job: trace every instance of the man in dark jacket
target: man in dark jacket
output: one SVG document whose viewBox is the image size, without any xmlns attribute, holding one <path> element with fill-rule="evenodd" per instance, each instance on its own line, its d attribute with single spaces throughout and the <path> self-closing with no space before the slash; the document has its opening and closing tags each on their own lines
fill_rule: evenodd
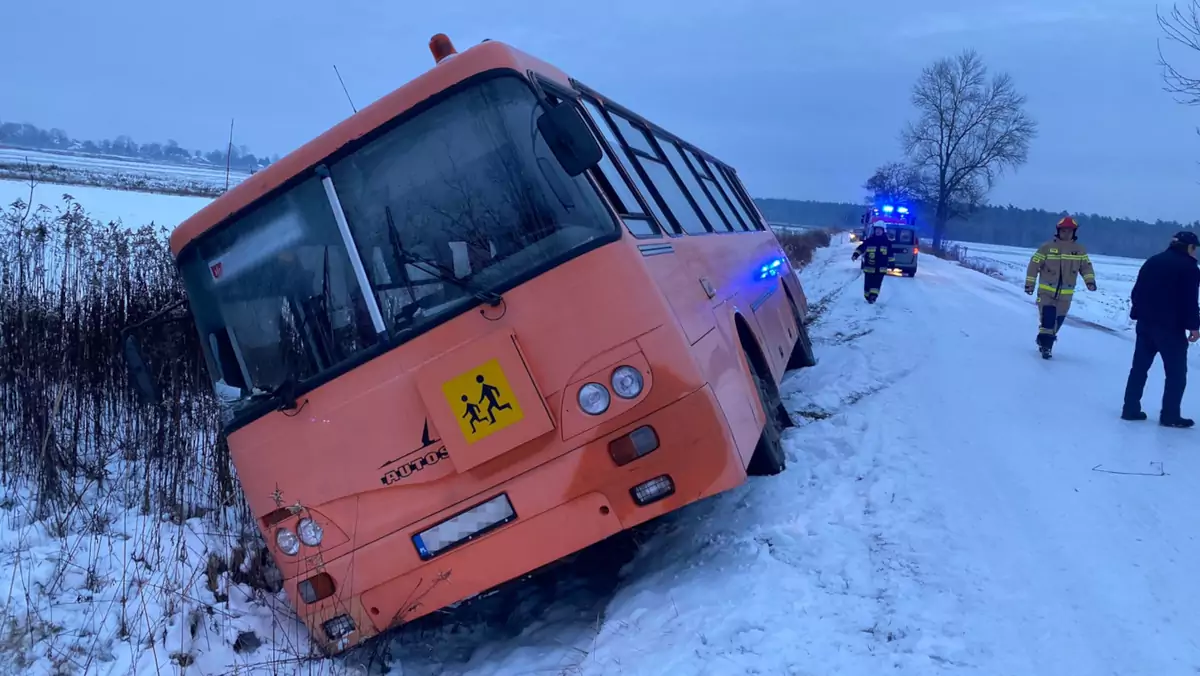
<svg viewBox="0 0 1200 676">
<path fill-rule="evenodd" d="M 891 251 L 891 242 L 887 236 L 885 228 L 875 224 L 872 234 L 860 244 L 852 255 L 852 260 L 857 260 L 861 256 L 863 260 L 861 265 L 864 276 L 864 297 L 868 303 L 874 304 L 880 294 L 883 278 L 894 262 L 894 256 Z"/>
<path fill-rule="evenodd" d="M 1200 340 L 1200 272 L 1196 258 L 1200 240 L 1194 232 L 1184 231 L 1174 236 L 1168 249 L 1149 258 L 1141 267 L 1132 292 L 1130 317 L 1136 321 L 1136 345 L 1126 388 L 1122 418 L 1126 420 L 1144 420 L 1148 417 L 1141 409 L 1141 399 L 1149 370 L 1156 356 L 1161 356 L 1165 373 L 1165 382 L 1159 423 L 1166 427 L 1188 428 L 1194 426 L 1194 421 L 1181 416 L 1180 407 L 1186 384 L 1187 357 L 1188 343 Z"/>
</svg>

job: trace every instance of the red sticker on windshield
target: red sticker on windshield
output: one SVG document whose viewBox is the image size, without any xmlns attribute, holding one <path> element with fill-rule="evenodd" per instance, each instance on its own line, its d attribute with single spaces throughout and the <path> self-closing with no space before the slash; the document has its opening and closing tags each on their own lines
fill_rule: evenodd
<svg viewBox="0 0 1200 676">
<path fill-rule="evenodd" d="M 209 268 L 213 279 L 217 280 L 221 277 L 223 270 L 223 262 L 217 261 L 209 264 Z"/>
</svg>

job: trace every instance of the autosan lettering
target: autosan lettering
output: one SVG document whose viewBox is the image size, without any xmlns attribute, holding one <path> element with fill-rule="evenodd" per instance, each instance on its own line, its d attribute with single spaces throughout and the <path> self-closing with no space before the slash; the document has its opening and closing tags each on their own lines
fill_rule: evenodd
<svg viewBox="0 0 1200 676">
<path fill-rule="evenodd" d="M 435 451 L 431 450 L 413 460 L 404 463 L 382 476 L 380 481 L 384 485 L 391 485 L 397 482 L 408 478 L 415 473 L 450 457 L 447 449 L 443 446 Z"/>
</svg>

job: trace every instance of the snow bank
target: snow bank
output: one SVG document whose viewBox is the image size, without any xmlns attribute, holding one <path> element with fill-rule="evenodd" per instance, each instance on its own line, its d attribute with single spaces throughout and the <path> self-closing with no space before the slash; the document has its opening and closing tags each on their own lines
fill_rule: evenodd
<svg viewBox="0 0 1200 676">
<path fill-rule="evenodd" d="M 175 522 L 167 515 L 147 515 L 121 501 L 137 499 L 121 489 L 139 482 L 137 476 L 109 476 L 106 487 L 80 486 L 81 496 L 71 511 L 40 522 L 32 519 L 33 492 L 26 490 L 9 490 L 0 510 L 0 672 L 36 674 L 164 674 L 276 673 L 308 660 L 307 631 L 291 614 L 282 596 L 266 594 L 244 583 L 254 564 L 235 555 L 236 534 L 216 532 L 211 518 Z M 330 664 L 317 670 L 334 673 Z M 238 568 L 226 569 L 231 559 Z"/>
</svg>

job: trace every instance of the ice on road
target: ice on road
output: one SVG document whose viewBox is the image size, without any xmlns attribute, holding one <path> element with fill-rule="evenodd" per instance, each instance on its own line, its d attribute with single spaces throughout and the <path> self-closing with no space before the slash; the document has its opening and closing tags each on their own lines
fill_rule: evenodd
<svg viewBox="0 0 1200 676">
<path fill-rule="evenodd" d="M 1196 674 L 1200 667 L 1200 591 L 1196 519 L 1200 505 L 1200 438 L 1195 431 L 1163 429 L 1154 424 L 1163 376 L 1156 366 L 1144 402 L 1152 421 L 1131 424 L 1117 418 L 1132 346 L 1127 333 L 1067 324 L 1051 361 L 1041 360 L 1034 345 L 1037 315 L 1032 301 L 1011 284 L 926 256 L 916 278 L 887 277 L 877 306 L 862 302 L 861 278 L 844 244 L 820 251 L 801 277 L 820 315 L 813 329 L 821 362 L 785 380 L 786 403 L 802 426 L 787 433 L 790 469 L 672 515 L 625 572 L 625 581 L 604 611 L 573 623 L 540 626 L 476 652 L 467 663 L 436 665 L 400 650 L 396 674 L 827 674 L 1148 675 Z M 1184 412 L 1200 413 L 1194 391 L 1188 391 Z"/>
</svg>

